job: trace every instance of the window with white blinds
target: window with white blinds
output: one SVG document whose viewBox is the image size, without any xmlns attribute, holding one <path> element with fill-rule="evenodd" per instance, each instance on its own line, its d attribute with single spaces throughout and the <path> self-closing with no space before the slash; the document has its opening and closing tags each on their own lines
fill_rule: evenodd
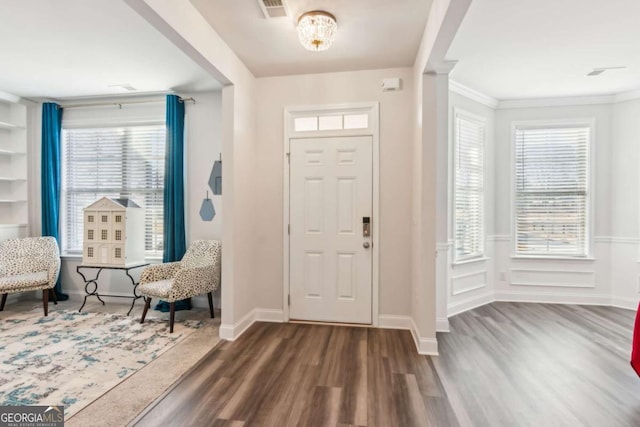
<svg viewBox="0 0 640 427">
<path fill-rule="evenodd" d="M 591 125 L 573 125 L 529 127 L 515 126 L 515 208 L 516 254 L 558 256 L 586 256 L 588 252 L 589 149 L 591 134 Z"/>
<path fill-rule="evenodd" d="M 454 215 L 455 262 L 482 256 L 484 251 L 484 158 L 485 124 L 484 120 L 457 111 L 455 117 Z"/>
<path fill-rule="evenodd" d="M 163 195 L 166 133 L 164 125 L 155 125 L 73 129 L 63 129 L 62 156 L 62 166 L 61 239 L 63 251 L 67 253 L 81 253 L 83 241 L 83 209 L 103 196 L 117 198 L 128 197 L 145 209 L 145 246 L 148 256 L 158 256 L 162 254 L 163 246 Z"/>
</svg>

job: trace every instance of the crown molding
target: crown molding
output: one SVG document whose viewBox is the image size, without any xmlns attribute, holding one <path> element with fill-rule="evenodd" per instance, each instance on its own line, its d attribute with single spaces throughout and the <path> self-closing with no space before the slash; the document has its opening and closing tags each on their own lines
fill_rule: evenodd
<svg viewBox="0 0 640 427">
<path fill-rule="evenodd" d="M 614 94 L 604 95 L 582 96 L 557 97 L 502 100 L 497 99 L 464 85 L 454 80 L 450 80 L 449 85 L 450 91 L 458 94 L 496 110 L 522 108 L 536 108 L 553 107 L 572 106 L 593 105 L 614 104 L 633 100 L 640 99 L 640 89 Z"/>
<path fill-rule="evenodd" d="M 478 91 L 462 84 L 454 80 L 449 80 L 449 89 L 453 92 L 489 107 L 495 109 L 499 106 L 499 100 Z"/>
<path fill-rule="evenodd" d="M 615 102 L 615 95 L 602 95 L 600 96 L 582 96 L 568 97 L 546 98 L 519 99 L 509 100 L 500 100 L 496 109 L 534 108 L 589 105 L 612 104 Z"/>
<path fill-rule="evenodd" d="M 629 91 L 616 94 L 614 98 L 615 98 L 615 103 L 617 103 L 638 99 L 640 99 L 640 89 L 637 90 Z"/>
</svg>

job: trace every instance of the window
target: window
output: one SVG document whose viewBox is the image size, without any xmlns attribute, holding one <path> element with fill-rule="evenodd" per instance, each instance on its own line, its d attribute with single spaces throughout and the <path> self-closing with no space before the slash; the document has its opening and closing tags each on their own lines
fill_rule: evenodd
<svg viewBox="0 0 640 427">
<path fill-rule="evenodd" d="M 591 134 L 591 126 L 583 124 L 574 125 L 540 126 L 515 126 L 515 216 L 516 254 L 527 255 L 572 256 L 587 256 L 589 249 L 588 240 L 589 164 L 589 149 Z"/>
<path fill-rule="evenodd" d="M 62 166 L 62 246 L 65 253 L 82 253 L 83 209 L 103 196 L 115 198 L 129 197 L 145 208 L 145 246 L 148 257 L 161 255 L 163 247 L 163 199 L 165 144 L 165 125 L 145 125 L 141 126 L 63 129 Z"/>
<path fill-rule="evenodd" d="M 115 258 L 121 258 L 122 249 L 120 248 L 115 248 Z"/>
<path fill-rule="evenodd" d="M 454 184 L 454 220 L 455 250 L 454 261 L 461 261 L 482 256 L 484 251 L 484 154 L 485 124 L 484 120 L 456 110 L 455 119 Z"/>
<path fill-rule="evenodd" d="M 89 258 L 93 258 L 94 254 L 94 248 L 92 247 L 88 247 L 87 250 L 87 255 Z"/>
<path fill-rule="evenodd" d="M 122 216 L 120 215 L 116 215 L 115 218 L 115 222 L 117 223 L 121 223 L 122 221 Z"/>
<path fill-rule="evenodd" d="M 88 221 L 89 223 L 93 223 L 94 221 L 94 216 L 92 215 L 88 215 Z"/>
<path fill-rule="evenodd" d="M 108 221 L 108 216 L 106 215 L 102 215 L 101 218 L 102 223 L 107 223 Z"/>
<path fill-rule="evenodd" d="M 88 240 L 93 240 L 94 238 L 94 230 L 88 230 L 87 236 Z"/>
<path fill-rule="evenodd" d="M 106 230 L 101 230 L 101 239 L 104 241 L 108 240 L 108 231 Z"/>
<path fill-rule="evenodd" d="M 122 240 L 122 230 L 115 230 L 115 240 L 119 241 Z"/>
</svg>

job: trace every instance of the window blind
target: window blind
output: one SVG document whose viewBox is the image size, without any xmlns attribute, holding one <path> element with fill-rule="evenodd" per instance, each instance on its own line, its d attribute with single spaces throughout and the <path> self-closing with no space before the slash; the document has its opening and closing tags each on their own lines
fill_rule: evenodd
<svg viewBox="0 0 640 427">
<path fill-rule="evenodd" d="M 455 124 L 455 187 L 454 192 L 455 260 L 458 261 L 483 255 L 484 249 L 483 239 L 484 235 L 484 150 L 485 128 L 484 122 L 468 118 L 461 115 L 456 115 Z"/>
<path fill-rule="evenodd" d="M 587 217 L 590 127 L 580 126 L 567 127 L 517 128 L 515 135 L 516 225 L 516 254 L 585 256 L 588 252 L 587 237 Z"/>
<path fill-rule="evenodd" d="M 145 209 L 145 246 L 148 256 L 161 255 L 163 248 L 163 195 L 166 133 L 164 124 L 105 128 L 63 129 L 62 161 L 62 244 L 64 252 L 77 253 L 82 252 L 83 236 L 83 209 L 103 196 L 116 198 L 129 197 Z"/>
</svg>

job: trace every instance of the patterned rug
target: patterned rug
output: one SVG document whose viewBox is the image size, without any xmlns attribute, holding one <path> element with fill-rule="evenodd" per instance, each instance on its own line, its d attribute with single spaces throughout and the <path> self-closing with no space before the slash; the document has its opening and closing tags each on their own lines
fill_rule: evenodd
<svg viewBox="0 0 640 427">
<path fill-rule="evenodd" d="M 48 317 L 43 317 L 39 308 L 20 314 L 12 313 L 8 316 L 0 312 L 0 405 L 65 405 L 65 417 L 68 418 L 192 333 L 203 324 L 199 321 L 188 321 L 177 323 L 173 334 L 169 334 L 167 320 L 149 319 L 142 325 L 137 318 L 116 314 L 63 311 L 51 311 Z"/>
</svg>

